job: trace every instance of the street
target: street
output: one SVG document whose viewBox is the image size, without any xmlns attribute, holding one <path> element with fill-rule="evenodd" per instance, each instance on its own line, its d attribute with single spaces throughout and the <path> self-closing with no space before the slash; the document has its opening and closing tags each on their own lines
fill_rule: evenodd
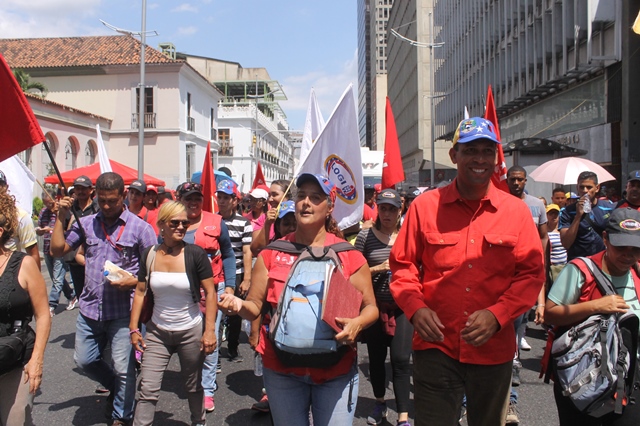
<svg viewBox="0 0 640 426">
<path fill-rule="evenodd" d="M 43 381 L 41 389 L 36 397 L 33 412 L 35 424 L 51 426 L 73 425 L 84 426 L 106 424 L 104 413 L 107 395 L 95 393 L 96 383 L 84 376 L 74 364 L 73 355 L 75 332 L 75 323 L 79 310 L 65 311 L 66 301 L 61 295 L 61 302 L 53 319 L 50 339 L 46 351 Z M 226 360 L 226 342 L 221 345 L 222 373 L 218 375 L 219 388 L 215 396 L 216 410 L 206 416 L 209 425 L 270 425 L 270 416 L 250 410 L 251 405 L 261 397 L 262 380 L 253 374 L 252 352 L 244 335 L 239 350 L 244 359 L 242 363 L 232 363 Z M 518 406 L 521 426 L 546 426 L 558 424 L 551 386 L 545 384 L 538 378 L 539 362 L 544 346 L 544 331 L 534 326 L 527 333 L 527 339 L 533 350 L 522 353 L 523 368 L 521 372 L 522 385 L 518 389 L 520 401 Z M 180 368 L 177 356 L 174 356 L 165 375 L 160 398 L 157 406 L 155 424 L 173 426 L 190 424 L 188 407 L 179 372 Z M 359 351 L 360 387 L 354 425 L 366 425 L 366 418 L 375 403 L 368 377 L 368 360 L 366 346 L 360 344 Z M 397 417 L 390 384 L 386 396 L 390 410 L 387 425 L 396 423 Z M 410 411 L 410 420 L 413 424 L 413 410 Z M 386 370 L 390 375 L 390 364 Z M 47 278 L 48 287 L 51 281 Z"/>
</svg>

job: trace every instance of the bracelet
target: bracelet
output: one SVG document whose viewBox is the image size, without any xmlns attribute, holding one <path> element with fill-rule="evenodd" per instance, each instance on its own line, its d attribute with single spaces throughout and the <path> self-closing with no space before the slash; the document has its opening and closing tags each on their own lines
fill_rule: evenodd
<svg viewBox="0 0 640 426">
<path fill-rule="evenodd" d="M 141 335 L 141 333 L 139 329 L 137 328 L 133 330 L 130 330 L 129 334 L 131 337 L 131 335 L 136 333 Z"/>
</svg>

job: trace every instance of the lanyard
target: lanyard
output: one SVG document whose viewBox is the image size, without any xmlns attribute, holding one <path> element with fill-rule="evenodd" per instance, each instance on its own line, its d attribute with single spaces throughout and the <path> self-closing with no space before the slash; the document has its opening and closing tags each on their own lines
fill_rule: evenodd
<svg viewBox="0 0 640 426">
<path fill-rule="evenodd" d="M 117 243 L 122 235 L 125 227 L 126 223 L 120 227 L 120 230 L 116 238 L 115 242 L 111 240 L 110 236 L 107 232 L 103 222 L 101 222 L 102 228 L 104 233 L 107 240 L 111 245 L 114 248 L 119 251 L 121 251 L 124 249 L 121 247 L 117 246 Z"/>
</svg>

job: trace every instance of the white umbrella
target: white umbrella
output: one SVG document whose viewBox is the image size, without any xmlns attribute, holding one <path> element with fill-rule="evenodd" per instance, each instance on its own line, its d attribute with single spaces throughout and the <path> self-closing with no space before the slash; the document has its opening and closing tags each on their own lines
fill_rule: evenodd
<svg viewBox="0 0 640 426">
<path fill-rule="evenodd" d="M 541 165 L 528 175 L 537 182 L 548 182 L 560 184 L 577 184 L 577 180 L 580 173 L 587 171 L 593 172 L 597 175 L 599 183 L 614 180 L 616 178 L 598 164 L 587 159 L 576 157 L 566 157 L 547 161 Z"/>
</svg>

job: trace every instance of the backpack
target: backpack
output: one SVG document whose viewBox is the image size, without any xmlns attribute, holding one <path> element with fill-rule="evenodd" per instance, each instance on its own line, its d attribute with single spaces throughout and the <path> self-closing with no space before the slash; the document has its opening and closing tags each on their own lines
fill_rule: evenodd
<svg viewBox="0 0 640 426">
<path fill-rule="evenodd" d="M 597 418 L 612 412 L 620 415 L 629 401 L 630 394 L 633 390 L 635 374 L 637 369 L 637 356 L 639 321 L 638 317 L 630 311 L 624 314 L 594 314 L 561 334 L 557 333 L 551 347 L 551 362 L 552 368 L 547 370 L 544 382 L 549 383 L 550 374 L 552 369 L 556 383 L 560 385 L 563 395 L 569 398 L 579 411 Z M 591 272 L 602 295 L 613 295 L 617 294 L 611 282 L 591 259 L 579 258 Z"/>
<path fill-rule="evenodd" d="M 280 362 L 289 367 L 313 367 L 320 368 L 333 366 L 339 362 L 348 350 L 348 346 L 338 346 L 333 328 L 322 320 L 323 301 L 326 297 L 332 274 L 342 272 L 342 265 L 337 253 L 355 249 L 350 243 L 342 242 L 323 247 L 312 247 L 298 244 L 283 240 L 278 240 L 266 246 L 266 249 L 298 255 L 290 270 L 269 327 L 269 336 Z"/>
</svg>

